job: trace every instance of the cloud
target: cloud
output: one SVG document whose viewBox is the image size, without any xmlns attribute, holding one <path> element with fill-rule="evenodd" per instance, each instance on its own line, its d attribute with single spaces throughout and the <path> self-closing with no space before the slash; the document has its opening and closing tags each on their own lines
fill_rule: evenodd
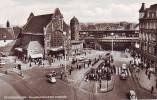
<svg viewBox="0 0 157 100">
<path fill-rule="evenodd" d="M 109 0 L 4 0 L 4 1 L 0 3 L 0 24 L 5 24 L 7 20 L 9 20 L 11 24 L 18 24 L 22 25 L 25 24 L 30 12 L 32 12 L 36 15 L 46 14 L 49 13 L 53 13 L 55 8 L 60 8 L 60 9 L 64 16 L 65 21 L 69 24 L 71 22 L 69 22 L 72 17 L 75 16 L 79 19 L 80 22 L 114 22 L 121 21 L 138 22 L 138 11 L 141 6 L 142 1 L 143 2 L 147 3 L 146 4 L 148 8 L 150 4 L 152 4 L 156 3 L 156 0 Z"/>
</svg>

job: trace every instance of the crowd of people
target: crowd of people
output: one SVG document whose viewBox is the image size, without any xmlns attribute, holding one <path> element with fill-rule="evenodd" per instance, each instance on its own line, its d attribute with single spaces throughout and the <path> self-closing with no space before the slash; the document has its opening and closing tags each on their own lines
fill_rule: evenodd
<svg viewBox="0 0 157 100">
<path fill-rule="evenodd" d="M 106 59 L 102 59 L 105 61 L 99 65 L 95 70 L 95 68 L 93 69 L 92 67 L 89 73 L 88 72 L 85 78 L 85 80 L 92 80 L 96 81 L 105 80 L 110 80 L 111 79 L 111 75 L 116 71 L 116 69 L 113 63 L 113 59 L 111 55 L 110 57 Z M 102 60 L 101 58 L 100 60 Z"/>
</svg>

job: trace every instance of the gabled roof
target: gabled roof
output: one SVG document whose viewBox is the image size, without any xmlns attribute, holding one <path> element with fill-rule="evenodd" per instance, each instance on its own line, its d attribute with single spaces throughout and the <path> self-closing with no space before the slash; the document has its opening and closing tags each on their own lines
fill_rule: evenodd
<svg viewBox="0 0 157 100">
<path fill-rule="evenodd" d="M 47 14 L 45 15 L 35 16 L 31 18 L 28 22 L 23 28 L 23 33 L 44 33 L 44 32 L 43 28 L 46 27 L 47 24 L 51 21 L 52 15 L 53 14 Z"/>
<path fill-rule="evenodd" d="M 12 40 L 15 39 L 15 35 L 13 29 L 11 28 L 0 28 L 0 40 L 4 40 L 4 39 L 8 40 Z"/>
</svg>

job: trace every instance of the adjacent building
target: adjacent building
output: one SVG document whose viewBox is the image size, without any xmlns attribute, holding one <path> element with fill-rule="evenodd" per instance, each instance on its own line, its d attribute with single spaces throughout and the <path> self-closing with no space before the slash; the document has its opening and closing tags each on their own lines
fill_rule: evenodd
<svg viewBox="0 0 157 100">
<path fill-rule="evenodd" d="M 13 44 L 14 46 L 15 41 L 14 41 L 19 33 L 19 29 L 20 31 L 19 27 L 10 27 L 10 25 L 9 21 L 7 21 L 6 26 L 7 27 L 0 27 L 0 54 L 7 55 L 8 55 L 12 52 L 9 52 L 12 50 Z"/>
<path fill-rule="evenodd" d="M 139 11 L 139 20 L 140 36 L 140 51 L 141 57 L 143 62 L 147 64 L 147 67 L 153 68 L 151 69 L 156 72 L 157 72 L 157 4 L 152 5 L 148 8 L 145 7 L 145 3 L 142 3 L 142 5 Z"/>
</svg>

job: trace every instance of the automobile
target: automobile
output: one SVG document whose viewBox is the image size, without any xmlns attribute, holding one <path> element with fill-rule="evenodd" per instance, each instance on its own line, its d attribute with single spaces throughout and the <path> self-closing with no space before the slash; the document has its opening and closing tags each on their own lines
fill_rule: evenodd
<svg viewBox="0 0 157 100">
<path fill-rule="evenodd" d="M 126 64 L 123 64 L 121 68 L 120 78 L 124 80 L 126 80 L 128 76 L 128 73 Z"/>
<path fill-rule="evenodd" d="M 110 54 L 110 53 L 106 53 L 105 56 L 111 55 Z"/>
<path fill-rule="evenodd" d="M 138 67 L 136 67 L 135 70 L 135 72 L 140 72 L 140 68 Z"/>
<path fill-rule="evenodd" d="M 136 94 L 134 90 L 130 90 L 129 92 L 129 96 L 128 94 L 130 100 L 137 100 L 137 98 Z"/>
<path fill-rule="evenodd" d="M 49 77 L 48 80 L 50 83 L 56 83 L 56 78 L 54 77 Z"/>
<path fill-rule="evenodd" d="M 126 80 L 128 76 L 126 72 L 122 72 L 120 75 L 120 79 L 125 80 Z"/>
<path fill-rule="evenodd" d="M 121 68 L 121 70 L 127 70 L 127 65 L 125 64 L 123 64 Z"/>
<path fill-rule="evenodd" d="M 54 71 L 52 71 L 45 76 L 47 77 L 50 78 L 48 77 L 53 77 L 57 76 L 57 73 Z"/>
</svg>

